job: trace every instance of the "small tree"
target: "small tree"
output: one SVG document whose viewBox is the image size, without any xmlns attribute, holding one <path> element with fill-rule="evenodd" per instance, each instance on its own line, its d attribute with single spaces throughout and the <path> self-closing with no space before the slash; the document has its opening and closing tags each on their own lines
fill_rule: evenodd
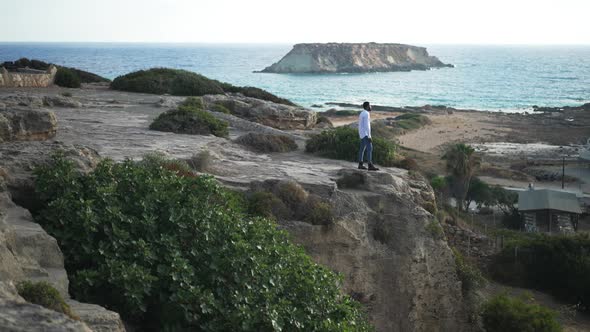
<svg viewBox="0 0 590 332">
<path fill-rule="evenodd" d="M 443 176 L 436 176 L 432 178 L 430 183 L 434 191 L 436 198 L 437 204 L 440 208 L 444 205 L 445 197 L 445 192 L 446 192 L 448 188 L 448 184 L 447 179 Z"/>
<path fill-rule="evenodd" d="M 460 143 L 450 147 L 444 155 L 443 158 L 446 162 L 446 166 L 447 170 L 453 178 L 454 181 L 451 184 L 451 190 L 454 196 L 457 200 L 457 206 L 459 210 L 465 210 L 465 205 L 464 205 L 471 180 L 475 172 L 479 167 L 481 163 L 480 158 L 475 154 L 475 150 L 471 146 Z"/>
<path fill-rule="evenodd" d="M 476 177 L 471 180 L 467 194 L 465 203 L 468 208 L 472 202 L 476 203 L 478 208 L 481 208 L 483 206 L 491 206 L 495 205 L 494 198 L 493 200 L 491 189 L 489 185 Z"/>
</svg>

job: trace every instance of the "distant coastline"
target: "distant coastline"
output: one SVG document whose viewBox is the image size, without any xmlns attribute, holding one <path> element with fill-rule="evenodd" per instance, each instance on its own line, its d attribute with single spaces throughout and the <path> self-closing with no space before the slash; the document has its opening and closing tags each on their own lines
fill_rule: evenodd
<svg viewBox="0 0 590 332">
<path fill-rule="evenodd" d="M 278 60 L 291 49 L 291 44 L 179 44 L 127 43 L 49 43 L 45 42 L 27 43 L 2 42 L 0 49 L 0 62 L 11 61 L 23 57 L 33 58 L 93 72 L 110 79 L 135 70 L 156 67 L 173 67 L 197 72 L 209 77 L 241 86 L 257 86 L 307 107 L 328 102 L 340 102 L 359 103 L 365 100 L 381 105 L 399 106 L 444 105 L 464 109 L 516 112 L 528 112 L 533 105 L 546 106 L 575 106 L 590 102 L 590 64 L 583 60 L 590 57 L 590 45 L 562 46 L 482 45 L 425 45 L 430 53 L 457 67 L 451 70 L 443 70 L 383 73 L 343 74 L 329 74 L 322 76 L 303 74 L 276 75 L 272 74 L 261 75 L 252 73 Z M 545 65 L 541 71 L 537 65 L 541 60 Z"/>
</svg>

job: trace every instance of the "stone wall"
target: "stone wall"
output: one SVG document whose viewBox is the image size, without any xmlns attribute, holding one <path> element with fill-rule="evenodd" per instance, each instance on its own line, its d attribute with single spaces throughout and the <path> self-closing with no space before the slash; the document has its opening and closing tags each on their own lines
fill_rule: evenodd
<svg viewBox="0 0 590 332">
<path fill-rule="evenodd" d="M 5 87 L 47 87 L 53 84 L 58 69 L 53 65 L 51 65 L 46 72 L 29 70 L 25 70 L 17 72 L 8 71 L 5 67 L 0 67 L 0 88 Z"/>
</svg>

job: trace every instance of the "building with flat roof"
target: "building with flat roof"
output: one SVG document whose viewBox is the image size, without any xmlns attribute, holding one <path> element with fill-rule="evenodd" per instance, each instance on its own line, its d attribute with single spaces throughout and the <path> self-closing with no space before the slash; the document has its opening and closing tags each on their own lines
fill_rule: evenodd
<svg viewBox="0 0 590 332">
<path fill-rule="evenodd" d="M 524 225 L 525 232 L 540 232 L 564 234 L 574 233 L 577 229 L 579 218 L 582 212 L 578 198 L 575 194 L 566 192 L 546 189 L 540 190 L 530 190 L 519 192 L 518 205 L 518 210 L 521 215 Z"/>
</svg>

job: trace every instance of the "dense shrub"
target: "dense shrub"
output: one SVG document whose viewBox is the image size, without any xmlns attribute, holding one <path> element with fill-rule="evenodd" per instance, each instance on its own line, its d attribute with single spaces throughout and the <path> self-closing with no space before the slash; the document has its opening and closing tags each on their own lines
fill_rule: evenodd
<svg viewBox="0 0 590 332">
<path fill-rule="evenodd" d="M 294 106 L 295 104 L 288 100 L 277 96 L 259 88 L 251 87 L 239 87 L 226 83 L 211 79 L 199 74 L 185 70 L 166 68 L 153 68 L 146 70 L 142 70 L 123 75 L 115 78 L 111 84 L 112 89 L 125 91 L 158 94 L 168 94 L 180 96 L 202 96 L 207 94 L 240 93 L 246 96 L 288 105 Z"/>
<path fill-rule="evenodd" d="M 44 281 L 40 282 L 22 281 L 17 284 L 17 288 L 18 294 L 28 302 L 39 305 L 44 307 L 64 314 L 74 319 L 80 319 L 75 315 L 73 314 L 69 306 L 57 290 L 50 284 Z"/>
<path fill-rule="evenodd" d="M 312 153 L 316 153 L 322 156 L 329 158 L 351 161 L 358 161 L 358 153 L 360 145 L 360 140 L 358 136 L 357 130 L 349 127 L 339 127 L 337 128 L 323 131 L 319 134 L 312 136 L 307 142 L 306 147 L 306 151 Z M 396 146 L 394 143 L 378 138 L 373 138 L 373 161 L 377 164 L 388 167 L 395 166 L 395 158 Z"/>
<path fill-rule="evenodd" d="M 292 213 L 291 212 L 282 200 L 272 193 L 264 191 L 260 191 L 252 194 L 249 199 L 249 206 L 248 210 L 252 215 L 281 220 L 285 218 L 289 218 Z"/>
<path fill-rule="evenodd" d="M 54 83 L 59 86 L 71 88 L 80 88 L 81 84 L 79 76 L 72 70 L 66 68 L 60 67 L 57 71 L 55 77 Z"/>
<path fill-rule="evenodd" d="M 517 239 L 506 241 L 506 246 L 501 253 L 496 256 L 491 267 L 492 274 L 495 278 L 522 286 L 548 291 L 557 296 L 571 303 L 576 304 L 580 302 L 586 306 L 590 303 L 590 249 L 590 236 L 586 234 L 572 236 L 520 235 Z M 512 271 L 512 273 L 505 273 L 505 271 Z"/>
<path fill-rule="evenodd" d="M 288 234 L 278 229 L 275 223 L 267 219 L 253 218 L 241 213 L 234 195 L 220 187 L 213 178 L 206 176 L 189 177 L 181 176 L 157 163 L 127 161 L 120 163 L 104 160 L 90 174 L 80 175 L 64 157 L 56 156 L 52 164 L 36 170 L 36 190 L 44 208 L 35 218 L 57 239 L 64 254 L 70 281 L 70 289 L 76 298 L 104 305 L 123 314 L 127 318 L 147 330 L 250 331 L 365 331 L 369 329 L 358 304 L 340 293 L 338 277 L 331 271 L 312 262 L 301 248 L 290 243 Z"/>
<path fill-rule="evenodd" d="M 149 129 L 154 130 L 178 133 L 204 135 L 212 134 L 219 137 L 227 137 L 229 134 L 228 123 L 222 120 L 217 119 L 211 114 L 206 111 L 200 109 L 187 106 L 180 106 L 176 109 L 167 111 L 162 113 L 151 123 Z"/>
<path fill-rule="evenodd" d="M 257 133 L 248 133 L 237 138 L 236 142 L 240 144 L 251 148 L 256 151 L 261 152 L 287 152 L 294 151 L 298 148 L 297 144 L 291 137 L 284 135 L 280 135 Z"/>
<path fill-rule="evenodd" d="M 147 70 L 142 70 L 134 72 L 115 78 L 111 84 L 111 88 L 117 90 L 158 94 L 166 94 L 186 96 L 201 96 L 207 94 L 220 94 L 224 92 L 217 82 L 195 73 L 183 70 L 164 68 L 155 68 Z"/>
<path fill-rule="evenodd" d="M 487 332 L 505 332 L 509 331 L 530 332 L 554 332 L 563 331 L 560 325 L 556 318 L 556 313 L 548 308 L 535 304 L 526 303 L 523 299 L 501 295 L 497 295 L 484 304 L 483 309 L 482 316 L 484 327 Z"/>
<path fill-rule="evenodd" d="M 485 285 L 487 281 L 483 276 L 482 272 L 475 266 L 471 263 L 465 260 L 464 256 L 460 253 L 457 249 L 453 248 L 453 253 L 454 253 L 458 276 L 461 282 L 462 291 L 464 295 L 481 287 Z"/>
</svg>

